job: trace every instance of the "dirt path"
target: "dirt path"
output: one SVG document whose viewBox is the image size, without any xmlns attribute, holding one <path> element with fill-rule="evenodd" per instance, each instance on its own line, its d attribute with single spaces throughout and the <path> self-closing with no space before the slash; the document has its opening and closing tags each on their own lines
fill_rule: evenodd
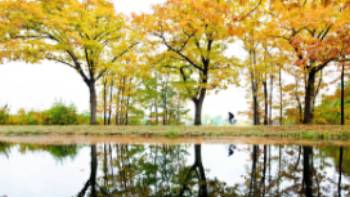
<svg viewBox="0 0 350 197">
<path fill-rule="evenodd" d="M 350 146 L 350 141 L 324 140 L 296 140 L 292 139 L 268 137 L 269 138 L 261 137 L 176 137 L 172 138 L 162 137 L 152 137 L 130 136 L 117 136 L 113 135 L 109 136 L 108 135 L 104 136 L 99 135 L 95 136 L 91 135 L 60 135 L 50 134 L 48 135 L 34 135 L 16 136 L 0 135 L 0 141 L 5 142 L 16 143 L 39 144 L 56 144 L 54 145 L 63 144 L 92 144 L 105 143 L 128 144 L 279 144 L 283 145 L 288 144 L 309 145 L 318 146 L 334 145 L 339 146 Z"/>
</svg>

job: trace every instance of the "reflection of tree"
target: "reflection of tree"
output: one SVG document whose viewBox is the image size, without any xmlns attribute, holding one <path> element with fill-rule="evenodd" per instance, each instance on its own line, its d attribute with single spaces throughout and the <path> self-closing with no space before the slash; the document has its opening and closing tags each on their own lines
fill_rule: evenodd
<svg viewBox="0 0 350 197">
<path fill-rule="evenodd" d="M 187 146 L 183 145 L 170 146 L 168 145 L 153 146 L 144 145 L 99 145 L 91 147 L 91 157 L 90 174 L 89 178 L 77 196 L 175 196 L 237 196 L 237 187 L 228 187 L 225 182 L 222 182 L 217 179 L 207 179 L 202 161 L 201 145 L 194 145 L 194 163 L 189 166 L 186 165 L 187 155 Z"/>
<path fill-rule="evenodd" d="M 340 196 L 344 196 L 345 188 L 349 188 L 349 186 L 344 185 L 343 181 L 343 177 L 345 176 L 349 176 L 350 174 L 350 167 L 349 165 L 345 165 L 343 164 L 348 164 L 350 161 L 350 153 L 349 151 L 345 151 L 344 147 L 326 147 L 320 150 L 325 154 L 325 155 L 331 157 L 334 162 L 334 164 L 338 173 L 337 188 L 338 192 L 337 195 Z"/>
<path fill-rule="evenodd" d="M 34 152 L 39 151 L 43 151 L 48 153 L 54 157 L 56 159 L 60 160 L 70 157 L 68 158 L 73 158 L 77 155 L 78 151 L 78 146 L 76 145 L 48 145 L 28 144 L 21 144 L 19 148 L 20 152 L 22 153 L 26 153 L 27 151 Z"/>
<path fill-rule="evenodd" d="M 343 162 L 343 147 L 340 147 L 339 150 L 339 165 L 338 170 L 339 174 L 338 183 L 338 196 L 341 197 L 342 195 L 341 190 L 342 192 L 342 170 L 343 172 L 342 168 L 343 164 L 342 166 Z"/>
<path fill-rule="evenodd" d="M 254 145 L 253 147 L 252 156 L 252 162 L 251 173 L 250 178 L 251 176 L 249 187 L 249 191 L 248 196 L 258 196 L 257 175 L 257 170 L 258 154 L 259 149 L 258 145 Z"/>
<path fill-rule="evenodd" d="M 339 192 L 346 196 L 344 183 L 342 186 L 342 174 L 343 154 L 340 150 L 337 159 L 341 161 L 336 164 L 331 162 L 330 157 L 325 154 L 322 148 L 316 148 L 305 146 L 289 146 L 253 145 L 248 148 L 236 149 L 252 155 L 246 173 L 243 177 L 246 181 L 233 185 L 216 178 L 207 177 L 203 162 L 202 145 L 195 145 L 193 157 L 188 158 L 188 146 L 182 145 L 137 145 L 105 144 L 101 145 L 91 146 L 91 169 L 89 178 L 81 190 L 78 196 L 200 196 L 255 196 L 259 197 L 270 196 L 318 196 L 323 194 L 339 196 Z M 327 173 L 331 169 L 339 173 L 339 179 L 331 180 Z M 187 165 L 187 160 L 195 160 L 191 165 Z M 220 160 L 216 167 L 220 168 Z"/>
<path fill-rule="evenodd" d="M 192 177 L 192 176 L 194 172 L 198 180 L 199 189 L 198 190 L 198 196 L 201 197 L 203 196 L 204 197 L 208 196 L 207 184 L 207 180 L 205 175 L 205 171 L 202 162 L 201 145 L 195 145 L 194 147 L 195 159 L 194 163 L 190 168 L 186 177 L 184 180 L 182 188 L 179 196 L 185 196 L 183 195 L 187 192 L 189 192 L 190 195 L 192 195 L 191 190 L 192 189 L 188 186 L 189 180 L 194 177 Z"/>
<path fill-rule="evenodd" d="M 313 195 L 313 182 L 312 178 L 313 174 L 313 148 L 308 146 L 304 146 L 303 149 L 303 190 L 306 197 L 312 197 Z"/>
<path fill-rule="evenodd" d="M 170 196 L 219 196 L 223 197 L 234 196 L 255 196 L 259 197 L 270 196 L 324 196 L 349 196 L 350 192 L 349 177 L 350 170 L 348 165 L 350 156 L 347 148 L 335 147 L 285 146 L 281 145 L 277 146 L 267 145 L 261 146 L 257 145 L 234 147 L 229 146 L 229 158 L 236 157 L 236 151 L 251 155 L 246 166 L 246 172 L 242 174 L 234 174 L 234 176 L 242 176 L 244 181 L 234 184 L 222 181 L 219 177 L 208 176 L 203 159 L 206 155 L 202 153 L 202 145 L 194 145 L 193 155 L 188 153 L 189 145 L 137 145 L 103 144 L 90 146 L 90 175 L 77 192 L 77 196 Z M 0 154 L 6 154 L 11 159 L 11 154 L 17 151 L 21 153 L 43 151 L 48 152 L 57 159 L 72 158 L 78 153 L 79 146 L 74 145 L 68 146 L 34 145 L 0 143 Z M 223 161 L 217 161 L 216 168 L 220 168 Z M 229 172 L 234 169 L 223 169 Z M 193 163 L 187 164 L 193 159 Z"/>
<path fill-rule="evenodd" d="M 10 150 L 13 145 L 13 144 L 8 143 L 4 142 L 0 142 L 0 154 L 3 154 L 7 156 L 8 158 L 10 151 Z"/>
<path fill-rule="evenodd" d="M 19 150 L 23 155 L 27 152 L 35 152 L 40 151 L 49 153 L 52 156 L 56 159 L 61 160 L 68 157 L 73 158 L 78 154 L 78 149 L 79 149 L 77 145 L 49 145 L 29 144 L 21 144 L 17 146 L 19 146 Z M 16 146 L 16 144 L 8 143 L 4 142 L 0 142 L 0 153 L 4 154 L 8 156 L 11 148 Z"/>
<path fill-rule="evenodd" d="M 90 174 L 89 178 L 84 185 L 84 186 L 78 194 L 77 196 L 81 197 L 85 196 L 86 193 L 89 188 L 91 188 L 90 191 L 90 196 L 94 197 L 97 196 L 96 187 L 97 166 L 98 165 L 97 156 L 96 145 L 91 145 L 90 148 L 91 149 L 90 156 L 91 159 L 90 164 Z"/>
<path fill-rule="evenodd" d="M 102 156 L 97 159 L 102 163 L 101 168 L 101 175 L 96 178 L 97 196 L 164 196 L 170 196 L 180 188 L 179 177 L 181 170 L 185 165 L 185 161 L 184 157 L 187 153 L 183 146 L 169 146 L 165 145 L 159 146 L 146 146 L 118 145 L 103 145 L 103 147 L 96 149 L 102 152 L 96 154 Z M 81 193 L 81 197 L 85 194 Z"/>
<path fill-rule="evenodd" d="M 350 187 L 344 185 L 342 170 L 345 156 L 342 149 L 337 149 L 337 158 L 338 162 L 334 162 L 323 152 L 330 147 L 323 147 L 319 148 L 304 146 L 264 146 L 254 145 L 244 150 L 251 153 L 251 158 L 246 172 L 243 177 L 246 180 L 239 185 L 239 190 L 240 196 L 306 196 L 321 196 L 325 194 L 332 196 L 339 196 L 348 194 Z M 332 176 L 332 171 L 336 173 L 339 172 L 338 176 Z M 335 180 L 333 177 L 337 177 Z"/>
</svg>

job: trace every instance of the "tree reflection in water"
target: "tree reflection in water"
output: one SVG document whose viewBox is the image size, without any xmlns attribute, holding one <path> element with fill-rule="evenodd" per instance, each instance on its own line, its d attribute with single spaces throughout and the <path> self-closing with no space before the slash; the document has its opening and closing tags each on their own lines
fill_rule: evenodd
<svg viewBox="0 0 350 197">
<path fill-rule="evenodd" d="M 88 196 L 253 196 L 329 196 L 345 196 L 349 194 L 349 185 L 340 187 L 342 174 L 343 154 L 340 150 L 340 157 L 333 157 L 326 151 L 306 146 L 287 146 L 255 145 L 238 148 L 234 152 L 241 151 L 248 153 L 251 149 L 251 157 L 246 174 L 232 176 L 244 176 L 245 182 L 235 184 L 219 181 L 219 177 L 207 176 L 208 171 L 203 160 L 206 156 L 202 151 L 202 145 L 194 145 L 194 153 L 190 154 L 190 146 L 181 145 L 143 146 L 105 144 L 98 146 L 98 152 L 94 155 L 102 165 L 99 176 L 95 176 L 96 173 L 92 173 L 88 182 L 96 184 L 95 191 L 91 191 Z M 326 173 L 330 166 L 339 172 L 339 178 L 336 182 Z M 217 167 L 220 168 L 221 161 L 217 161 Z M 93 171 L 98 169 L 92 166 Z M 235 169 L 226 169 L 230 172 Z M 330 188 L 339 188 L 334 191 Z M 91 164 L 95 163 L 92 158 Z M 96 178 L 95 182 L 90 180 Z M 193 160 L 192 165 L 189 161 Z"/>
<path fill-rule="evenodd" d="M 249 196 L 253 197 L 276 196 L 350 196 L 350 153 L 346 147 L 318 147 L 290 145 L 222 145 L 227 147 L 227 151 L 221 159 L 212 151 L 208 145 L 137 145 L 115 144 L 89 145 L 90 153 L 90 168 L 89 175 L 82 180 L 81 189 L 74 195 L 81 196 L 166 196 L 220 196 L 224 197 L 233 196 Z M 10 159 L 12 147 L 16 147 L 22 153 L 44 151 L 49 153 L 56 159 L 74 158 L 79 152 L 80 146 L 15 145 L 6 143 L 0 143 L 0 155 L 7 155 Z M 212 172 L 218 169 L 233 177 L 228 179 Z M 233 161 L 241 170 L 226 166 Z M 242 155 L 246 155 L 248 159 L 243 159 Z"/>
</svg>

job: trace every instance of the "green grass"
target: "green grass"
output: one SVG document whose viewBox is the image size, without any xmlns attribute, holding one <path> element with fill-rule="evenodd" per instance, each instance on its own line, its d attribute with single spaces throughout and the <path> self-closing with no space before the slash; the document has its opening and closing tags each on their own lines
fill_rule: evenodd
<svg viewBox="0 0 350 197">
<path fill-rule="evenodd" d="M 310 126 L 300 125 L 295 126 L 260 126 L 238 127 L 213 127 L 203 126 L 199 127 L 189 126 L 0 126 L 0 135 L 22 136 L 23 135 L 88 135 L 119 135 L 126 136 L 131 135 L 151 137 L 166 137 L 170 138 L 177 137 L 275 137 L 293 139 L 332 140 L 350 140 L 350 126 L 346 126 L 314 125 Z"/>
</svg>

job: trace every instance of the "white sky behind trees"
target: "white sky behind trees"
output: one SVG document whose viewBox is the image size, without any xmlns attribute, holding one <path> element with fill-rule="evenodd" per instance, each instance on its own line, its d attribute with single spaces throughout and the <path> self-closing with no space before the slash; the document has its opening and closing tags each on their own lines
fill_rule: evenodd
<svg viewBox="0 0 350 197">
<path fill-rule="evenodd" d="M 48 108 L 56 101 L 61 101 L 74 104 L 80 112 L 89 111 L 89 102 L 88 89 L 79 75 L 76 71 L 64 65 L 47 61 L 40 64 L 26 64 L 22 62 L 11 62 L 0 65 L 0 105 L 8 104 L 12 113 L 16 113 L 18 109 L 23 108 L 27 110 L 40 110 Z M 229 111 L 236 113 L 240 111 L 248 110 L 245 88 L 231 87 L 229 89 L 221 91 L 217 94 L 211 91 L 204 102 L 203 117 L 209 116 L 214 117 L 220 116 L 226 118 Z M 153 4 L 164 2 L 164 0 L 114 0 L 116 10 L 127 14 L 145 12 L 151 12 L 151 8 Z M 238 46 L 230 48 L 229 53 L 239 57 L 244 55 L 243 51 Z M 188 102 L 189 108 L 193 108 L 192 103 Z M 242 117 L 237 119 L 246 119 Z"/>
</svg>

